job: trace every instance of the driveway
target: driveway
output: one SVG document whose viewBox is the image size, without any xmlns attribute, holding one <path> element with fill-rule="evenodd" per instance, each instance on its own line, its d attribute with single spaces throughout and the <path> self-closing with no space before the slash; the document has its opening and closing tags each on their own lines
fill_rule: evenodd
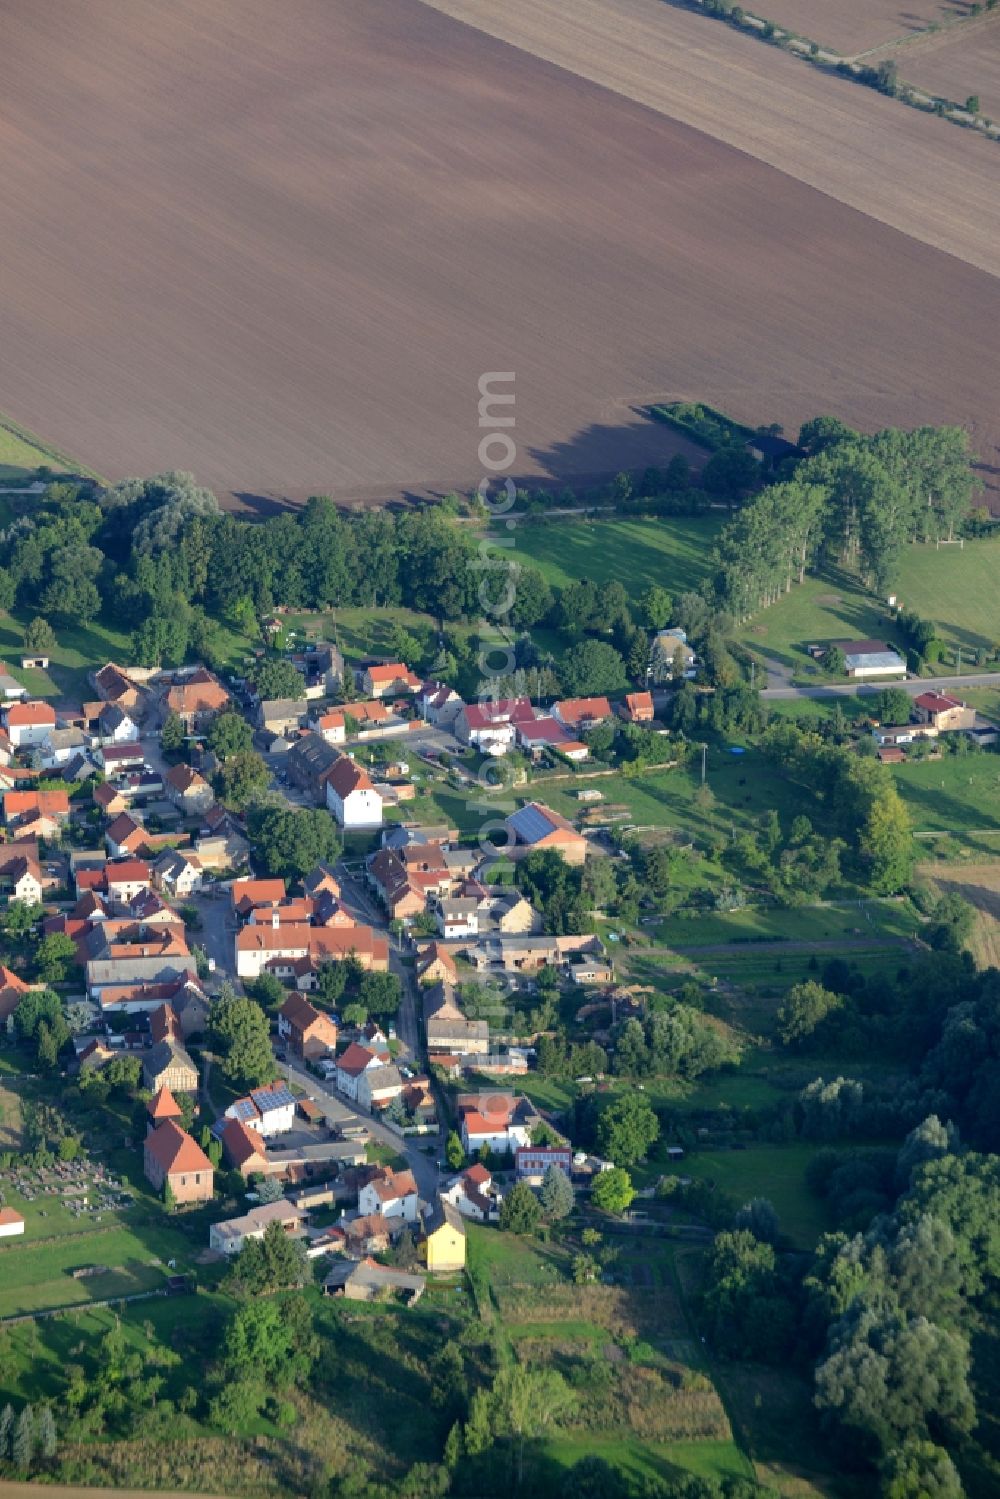
<svg viewBox="0 0 1000 1499">
<path fill-rule="evenodd" d="M 278 1065 L 288 1078 L 302 1085 L 323 1111 L 328 1123 L 335 1128 L 346 1123 L 363 1123 L 375 1140 L 391 1149 L 404 1155 L 416 1181 L 421 1197 L 430 1202 L 435 1201 L 440 1179 L 436 1161 L 440 1146 L 436 1136 L 420 1137 L 424 1144 L 434 1143 L 434 1154 L 425 1153 L 412 1141 L 403 1140 L 379 1121 L 363 1110 L 357 1108 L 326 1084 L 295 1062 L 290 1060 Z"/>
<path fill-rule="evenodd" d="M 234 973 L 234 949 L 235 923 L 231 907 L 230 895 L 228 889 L 214 897 L 201 893 L 195 893 L 184 899 L 183 904 L 191 904 L 197 909 L 203 925 L 191 934 L 193 943 L 204 948 L 209 958 L 214 959 L 217 968 L 213 977 L 220 981 L 225 978 L 233 979 Z"/>
</svg>

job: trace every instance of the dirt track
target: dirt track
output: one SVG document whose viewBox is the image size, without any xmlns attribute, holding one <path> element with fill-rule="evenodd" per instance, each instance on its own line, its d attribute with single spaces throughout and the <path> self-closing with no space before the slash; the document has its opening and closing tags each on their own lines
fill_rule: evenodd
<svg viewBox="0 0 1000 1499">
<path fill-rule="evenodd" d="M 674 447 L 667 429 L 642 429 L 630 407 L 657 395 L 701 395 L 754 423 L 834 412 L 860 425 L 969 420 L 980 452 L 995 463 L 1000 427 L 993 393 L 1000 387 L 1000 280 L 861 213 L 806 185 L 809 151 L 832 159 L 847 191 L 898 218 L 990 265 L 1000 262 L 1000 152 L 945 127 L 812 72 L 702 19 L 663 6 L 672 65 L 648 58 L 645 73 L 669 72 L 675 112 L 722 135 L 743 136 L 749 153 L 786 155 L 785 174 L 700 131 L 453 21 L 418 0 L 285 0 L 279 27 L 271 0 L 49 0 L 5 0 L 5 106 L 0 127 L 0 408 L 107 476 L 188 467 L 222 494 L 384 496 L 415 486 L 472 483 L 478 476 L 477 378 L 485 370 L 516 370 L 518 471 L 563 476 L 641 465 Z M 612 65 L 617 53 L 587 29 L 599 8 L 649 9 L 637 0 L 574 0 L 580 35 Z M 528 12 L 565 13 L 561 0 L 504 0 L 489 11 L 512 25 Z M 855 99 L 906 118 L 909 149 L 858 109 Z M 830 89 L 814 138 L 803 126 L 818 84 Z"/>
</svg>

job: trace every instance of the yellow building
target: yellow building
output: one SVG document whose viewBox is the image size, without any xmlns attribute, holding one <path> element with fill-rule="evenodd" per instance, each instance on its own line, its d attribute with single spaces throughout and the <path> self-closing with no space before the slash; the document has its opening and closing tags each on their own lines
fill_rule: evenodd
<svg viewBox="0 0 1000 1499">
<path fill-rule="evenodd" d="M 440 1199 L 427 1222 L 422 1251 L 429 1273 L 447 1273 L 464 1269 L 466 1261 L 466 1232 L 462 1216 L 452 1204 Z"/>
</svg>

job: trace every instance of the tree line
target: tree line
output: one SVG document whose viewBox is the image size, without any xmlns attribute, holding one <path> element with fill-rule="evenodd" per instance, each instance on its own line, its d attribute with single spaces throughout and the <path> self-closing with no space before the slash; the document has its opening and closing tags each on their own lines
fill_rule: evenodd
<svg viewBox="0 0 1000 1499">
<path fill-rule="evenodd" d="M 870 436 L 859 434 L 832 418 L 820 417 L 802 426 L 799 443 L 806 457 L 748 502 L 722 532 L 716 547 L 716 594 L 721 605 L 741 622 L 787 593 L 818 563 L 832 563 L 858 573 L 867 585 L 884 594 L 896 580 L 904 546 L 917 541 L 953 540 L 966 532 L 976 485 L 968 434 L 960 427 L 921 427 L 911 431 L 889 428 Z"/>
</svg>

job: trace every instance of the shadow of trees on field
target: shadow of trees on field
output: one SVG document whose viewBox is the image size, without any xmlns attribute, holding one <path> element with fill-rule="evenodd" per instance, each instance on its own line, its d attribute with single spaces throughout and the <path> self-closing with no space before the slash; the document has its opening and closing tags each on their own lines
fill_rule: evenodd
<svg viewBox="0 0 1000 1499">
<path fill-rule="evenodd" d="M 700 470 L 709 457 L 709 453 L 666 424 L 653 420 L 639 404 L 627 408 L 632 419 L 614 423 L 592 423 L 580 429 L 571 439 L 553 443 L 547 448 L 530 448 L 527 452 L 540 471 L 554 482 L 576 487 L 583 483 L 596 483 L 607 480 L 622 471 L 635 472 L 651 466 L 664 468 L 675 455 L 680 454 L 686 458 L 693 469 Z"/>
</svg>

